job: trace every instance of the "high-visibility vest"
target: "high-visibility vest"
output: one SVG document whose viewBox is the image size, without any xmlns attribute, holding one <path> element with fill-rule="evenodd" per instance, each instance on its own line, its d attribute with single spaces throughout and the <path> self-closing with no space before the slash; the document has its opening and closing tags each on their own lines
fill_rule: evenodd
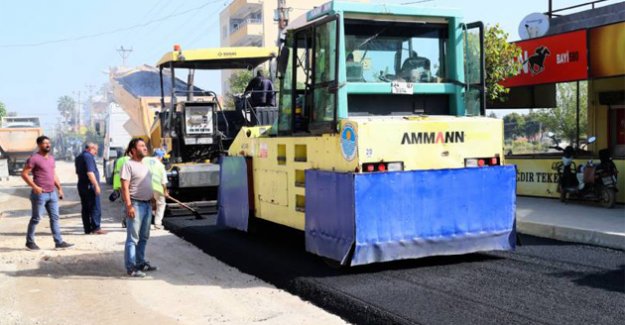
<svg viewBox="0 0 625 325">
<path fill-rule="evenodd" d="M 123 166 L 130 158 L 129 156 L 124 156 L 122 157 L 117 159 L 117 160 L 114 167 L 113 184 L 113 189 L 116 190 L 120 190 L 121 188 L 121 182 L 120 173 Z"/>
<path fill-rule="evenodd" d="M 162 183 L 163 181 L 163 177 L 166 177 L 165 172 L 165 168 L 161 161 L 154 157 L 143 157 L 143 162 L 148 168 L 151 174 L 153 190 L 163 195 L 163 187 Z"/>
</svg>

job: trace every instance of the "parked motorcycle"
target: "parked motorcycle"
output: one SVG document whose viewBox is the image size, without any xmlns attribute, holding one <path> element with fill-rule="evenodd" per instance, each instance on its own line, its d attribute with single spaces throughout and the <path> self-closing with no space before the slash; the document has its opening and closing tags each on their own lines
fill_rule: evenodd
<svg viewBox="0 0 625 325">
<path fill-rule="evenodd" d="M 616 188 L 618 172 L 608 149 L 603 149 L 599 151 L 600 163 L 596 165 L 591 158 L 585 165 L 576 166 L 573 161 L 573 157 L 576 151 L 572 146 L 568 146 L 564 149 L 560 147 L 559 142 L 551 132 L 547 134 L 555 143 L 556 145 L 549 147 L 563 152 L 562 161 L 552 164 L 552 169 L 558 172 L 558 191 L 560 194 L 560 201 L 565 202 L 569 199 L 574 199 L 600 202 L 605 208 L 611 208 L 615 205 L 617 188 Z M 589 137 L 587 144 L 595 143 L 596 138 L 594 137 Z"/>
</svg>

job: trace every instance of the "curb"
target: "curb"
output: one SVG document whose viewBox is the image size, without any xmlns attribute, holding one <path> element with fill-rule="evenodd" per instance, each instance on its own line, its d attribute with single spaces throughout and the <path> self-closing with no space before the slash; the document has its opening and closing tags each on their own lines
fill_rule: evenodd
<svg viewBox="0 0 625 325">
<path fill-rule="evenodd" d="M 625 250 L 625 236 L 617 234 L 613 234 L 584 229 L 566 227 L 550 224 L 544 224 L 519 220 L 517 222 L 517 230 L 521 233 L 541 237 L 559 240 L 593 245 L 623 250 Z"/>
</svg>

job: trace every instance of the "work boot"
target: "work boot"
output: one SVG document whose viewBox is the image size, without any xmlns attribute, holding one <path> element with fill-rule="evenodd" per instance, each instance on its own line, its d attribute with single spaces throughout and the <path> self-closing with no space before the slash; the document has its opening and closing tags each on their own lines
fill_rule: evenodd
<svg viewBox="0 0 625 325">
<path fill-rule="evenodd" d="M 128 276 L 133 277 L 143 278 L 146 277 L 146 274 L 143 272 L 139 270 L 133 270 L 128 272 L 127 271 Z"/>
<path fill-rule="evenodd" d="M 63 241 L 63 242 L 56 244 L 55 243 L 55 248 L 59 249 L 63 249 L 68 248 L 74 246 L 74 244 L 66 243 L 68 242 Z"/>
<path fill-rule="evenodd" d="M 140 270 L 144 272 L 148 272 L 157 271 L 158 269 L 158 267 L 156 266 L 150 265 L 149 262 L 145 262 L 142 266 L 138 268 Z"/>
</svg>

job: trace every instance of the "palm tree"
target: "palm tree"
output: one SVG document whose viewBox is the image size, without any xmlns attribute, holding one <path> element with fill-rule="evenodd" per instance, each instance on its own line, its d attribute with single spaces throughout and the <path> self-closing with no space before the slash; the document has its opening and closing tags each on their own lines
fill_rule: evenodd
<svg viewBox="0 0 625 325">
<path fill-rule="evenodd" d="M 73 124 L 75 113 L 75 108 L 76 104 L 73 98 L 66 95 L 59 98 L 57 102 L 57 108 L 59 112 L 66 122 L 70 124 Z"/>
</svg>

